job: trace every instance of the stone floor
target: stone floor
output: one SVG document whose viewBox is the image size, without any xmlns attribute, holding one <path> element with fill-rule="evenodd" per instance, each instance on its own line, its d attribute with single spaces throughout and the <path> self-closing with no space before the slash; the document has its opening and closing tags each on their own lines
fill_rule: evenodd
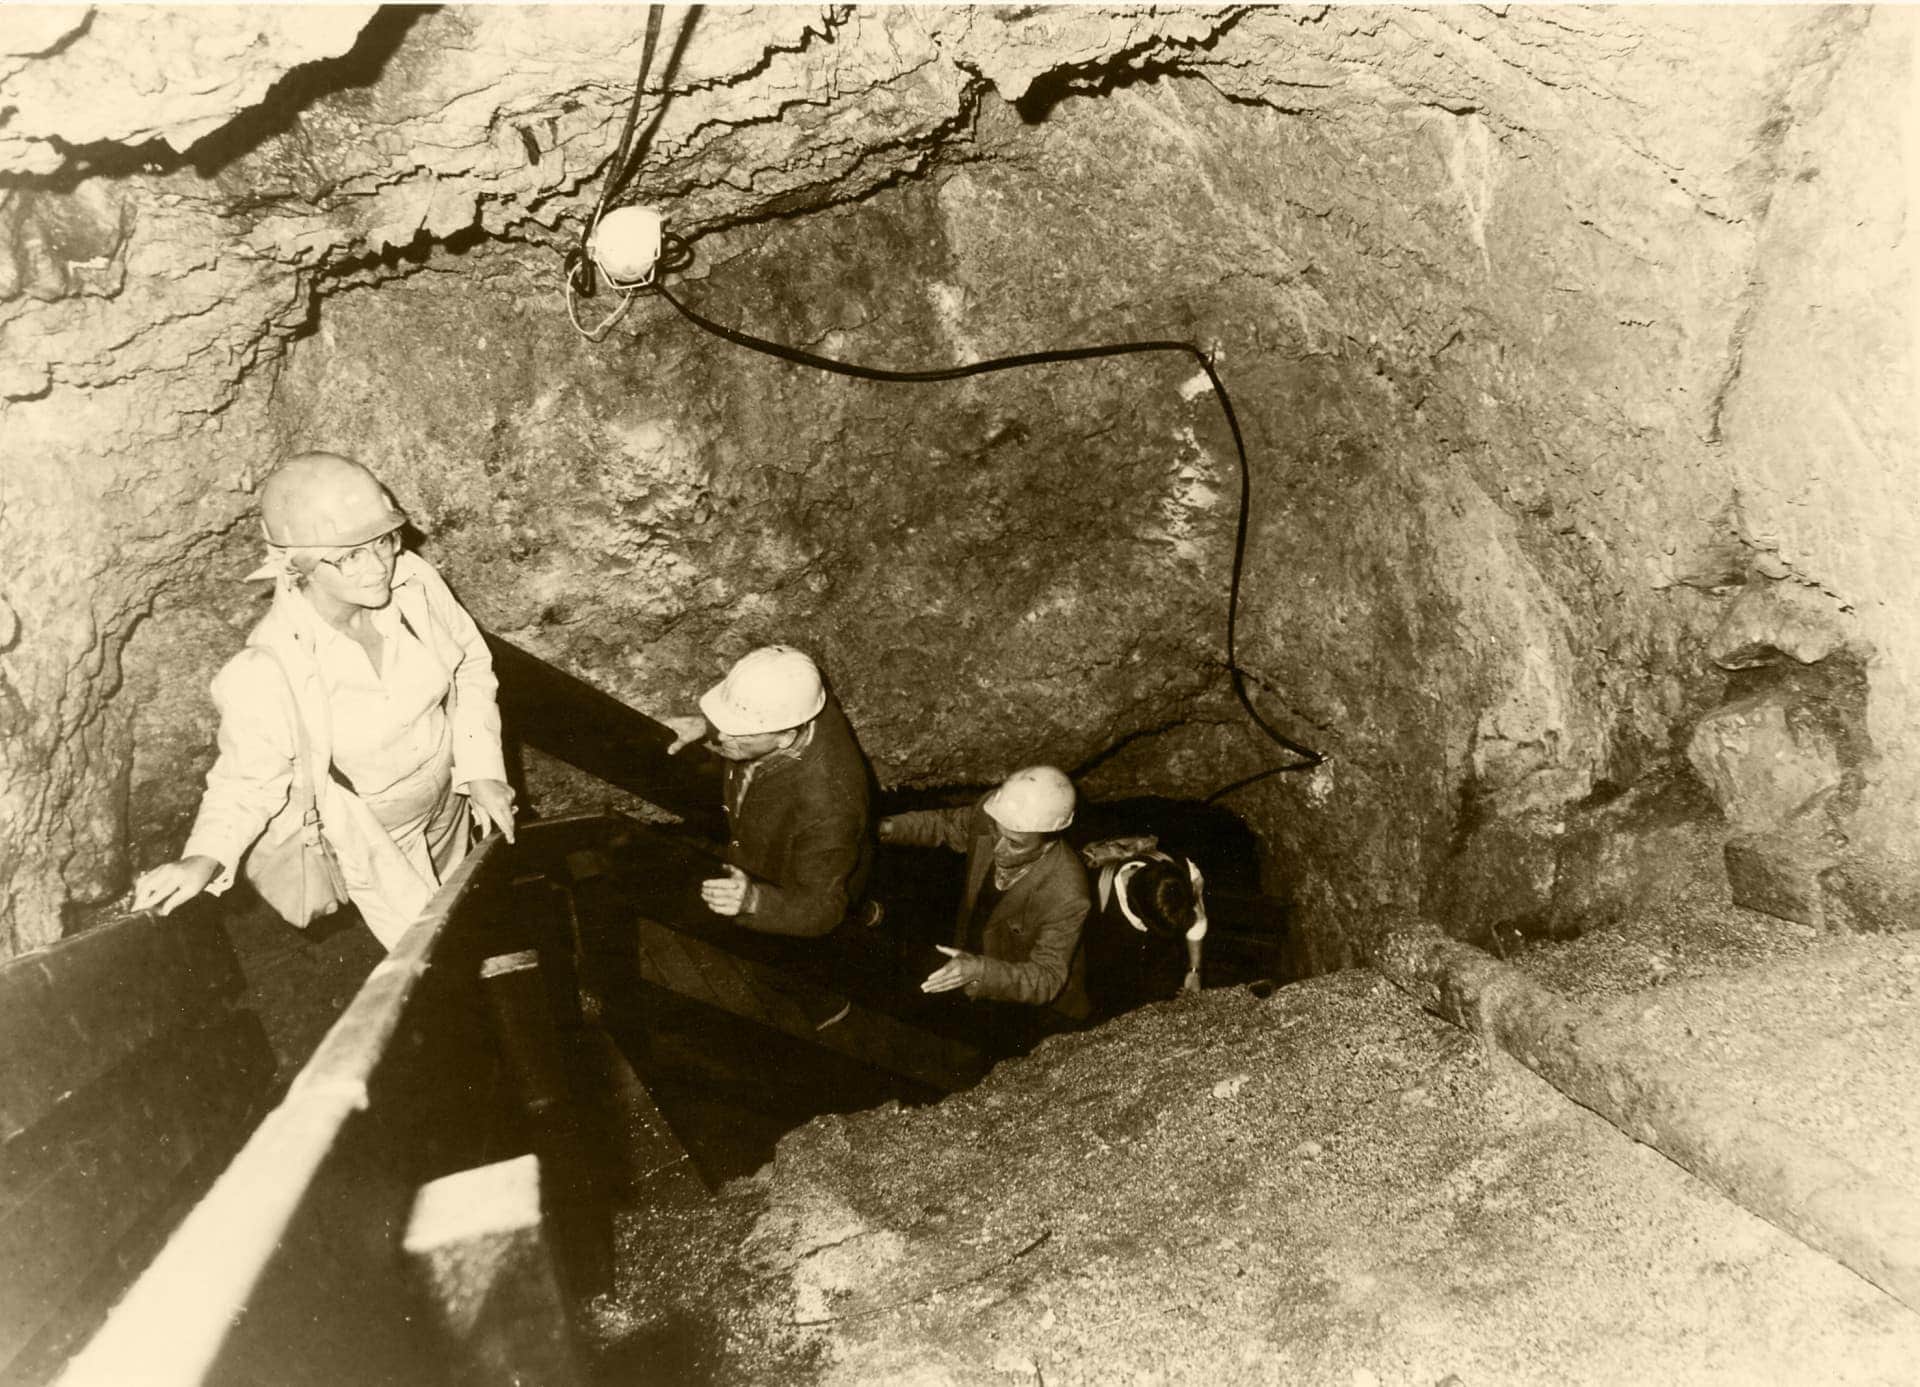
<svg viewBox="0 0 1920 1387">
<path fill-rule="evenodd" d="M 787 1136 L 772 1163 L 702 1208 L 629 1218 L 623 1288 L 594 1308 L 605 1381 L 626 1381 L 639 1345 L 688 1383 L 1308 1383 L 1466 1387 L 1478 1383 L 1913 1383 L 1920 1358 L 1920 1314 L 1639 1144 L 1369 972 L 1347 972 L 1280 989 L 1264 1000 L 1236 987 L 1144 1010 L 1093 1033 L 1060 1037 L 945 1103 L 819 1119 Z M 1920 940 L 1822 936 L 1702 898 L 1513 961 L 1670 1062 L 1685 1062 L 1762 1114 L 1912 1190 L 1920 1093 Z"/>
</svg>

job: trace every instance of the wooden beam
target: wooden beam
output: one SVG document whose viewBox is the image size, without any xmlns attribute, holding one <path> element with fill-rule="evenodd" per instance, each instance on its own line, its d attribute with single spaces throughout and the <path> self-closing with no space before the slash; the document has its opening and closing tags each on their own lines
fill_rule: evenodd
<svg viewBox="0 0 1920 1387">
<path fill-rule="evenodd" d="M 737 956 L 715 944 L 643 919 L 635 926 L 640 979 L 777 1031 L 794 1040 L 828 1050 L 947 1092 L 976 1084 L 989 1066 L 979 1049 L 906 1023 L 853 1001 L 844 1020 L 818 1031 L 807 1018 L 808 1002 L 818 1011 L 828 991 L 762 963 Z"/>
<path fill-rule="evenodd" d="M 650 1200 L 699 1198 L 711 1193 L 702 1174 L 660 1110 L 651 1090 L 635 1071 L 611 1035 L 598 1025 L 588 1025 L 569 1037 L 569 1069 L 583 1079 L 591 1096 L 584 1105 L 590 1119 L 600 1124 L 602 1147 L 612 1153 L 619 1185 L 631 1193 L 646 1187 Z"/>
<path fill-rule="evenodd" d="M 489 958 L 481 967 L 481 977 L 496 1038 L 517 1091 L 535 1152 L 540 1156 L 546 1206 L 553 1215 L 553 1237 L 569 1289 L 582 1300 L 610 1288 L 613 1274 L 613 1236 L 606 1154 L 591 1150 L 578 1112 L 538 958 L 530 951 Z"/>
<path fill-rule="evenodd" d="M 154 1040 L 63 1102 L 29 1131 L 17 1133 L 0 1147 L 0 1366 L 11 1362 L 62 1320 L 87 1317 L 80 1295 L 89 1286 L 113 1295 L 122 1287 L 102 1273 L 118 1266 L 122 1248 L 157 1213 L 204 1189 L 241 1144 L 264 1107 L 276 1064 L 259 1022 L 252 1013 L 219 1010 L 203 1026 L 173 1031 Z"/>
<path fill-rule="evenodd" d="M 214 910 L 198 905 L 166 918 L 142 914 L 113 921 L 41 951 L 0 964 L 0 1120 L 0 1141 L 31 1128 L 68 1094 L 78 1092 L 159 1036 L 201 1020 L 243 995 L 245 983 L 235 954 Z"/>
<path fill-rule="evenodd" d="M 439 1178 L 423 1187 L 414 1201 L 403 1242 L 404 1251 L 450 1365 L 450 1377 L 464 1387 L 567 1387 L 582 1382 L 564 1296 L 541 1216 L 541 1180 L 536 1157 L 526 1156 Z"/>
<path fill-rule="evenodd" d="M 126 916 L 0 967 L 0 1224 L 0 1366 L 20 1369 L 99 1314 L 101 1301 L 118 1294 L 153 1244 L 155 1225 L 205 1188 L 263 1110 L 275 1067 L 262 1027 L 253 1013 L 236 1009 L 245 981 L 216 911 L 197 905 L 165 920 L 150 915 Z"/>
<path fill-rule="evenodd" d="M 679 815 L 710 833 L 718 833 L 722 824 L 719 759 L 701 747 L 688 747 L 675 756 L 666 754 L 674 735 L 669 728 L 605 693 L 497 637 L 487 636 L 499 682 L 499 703 L 507 726 L 521 741 Z"/>
</svg>

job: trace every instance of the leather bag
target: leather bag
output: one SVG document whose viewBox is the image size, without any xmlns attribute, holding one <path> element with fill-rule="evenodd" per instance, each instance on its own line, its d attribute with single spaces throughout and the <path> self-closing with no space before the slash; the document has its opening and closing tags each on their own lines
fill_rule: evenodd
<svg viewBox="0 0 1920 1387">
<path fill-rule="evenodd" d="M 295 745 L 288 809 L 300 812 L 300 822 L 294 833 L 276 842 L 267 833 L 255 842 L 243 862 L 242 873 L 255 890 L 288 923 L 304 929 L 315 920 L 335 912 L 348 899 L 345 881 L 335 852 L 325 836 L 311 770 L 308 737 L 289 674 L 276 652 L 265 650 L 282 673 Z"/>
</svg>

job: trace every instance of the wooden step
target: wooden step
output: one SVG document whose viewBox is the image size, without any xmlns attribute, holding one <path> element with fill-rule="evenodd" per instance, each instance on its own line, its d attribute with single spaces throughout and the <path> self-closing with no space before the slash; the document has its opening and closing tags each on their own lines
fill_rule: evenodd
<svg viewBox="0 0 1920 1387">
<path fill-rule="evenodd" d="M 943 1091 L 956 1091 L 976 1083 L 989 1066 L 979 1049 L 908 1024 L 855 1000 L 842 1020 L 818 1030 L 811 1017 L 829 1015 L 845 999 L 830 990 L 648 919 L 637 924 L 636 943 L 641 980 L 764 1026 L 803 1043 L 820 1047 Z"/>
</svg>

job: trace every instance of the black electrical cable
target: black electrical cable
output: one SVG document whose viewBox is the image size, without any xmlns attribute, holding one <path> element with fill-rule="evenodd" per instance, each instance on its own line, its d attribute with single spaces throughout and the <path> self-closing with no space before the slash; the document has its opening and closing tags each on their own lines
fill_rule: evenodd
<svg viewBox="0 0 1920 1387">
<path fill-rule="evenodd" d="M 1193 343 L 1173 340 L 1153 340 L 1045 350 L 986 359 L 948 368 L 909 371 L 863 366 L 763 339 L 716 322 L 688 308 L 656 281 L 650 288 L 692 324 L 725 341 L 788 361 L 860 379 L 897 383 L 943 382 L 1025 366 L 1170 351 L 1191 357 L 1205 373 L 1218 400 L 1235 445 L 1240 475 L 1240 498 L 1231 570 L 1226 642 L 1227 666 L 1233 691 L 1250 718 L 1274 742 L 1301 760 L 1290 764 L 1272 767 L 1225 786 L 1207 797 L 1207 803 L 1273 774 L 1311 769 L 1325 761 L 1325 756 L 1286 737 L 1260 713 L 1247 691 L 1236 651 L 1237 615 L 1249 524 L 1251 477 L 1243 436 L 1230 397 L 1210 358 Z M 680 238 L 670 236 L 661 269 L 678 269 L 690 260 L 690 250 Z"/>
<path fill-rule="evenodd" d="M 612 167 L 612 173 L 603 189 L 594 218 L 596 222 L 637 174 L 640 158 L 629 160 L 638 119 L 646 74 L 650 71 L 660 32 L 662 7 L 657 4 L 649 5 L 642 52 L 634 87 L 634 93 L 625 118 L 621 137 Z"/>
<path fill-rule="evenodd" d="M 1234 694 L 1250 718 L 1271 740 L 1301 760 L 1267 769 L 1231 783 L 1206 797 L 1208 803 L 1271 775 L 1309 769 L 1324 763 L 1325 756 L 1286 737 L 1262 715 L 1247 692 L 1245 676 L 1237 658 L 1237 618 L 1250 513 L 1251 477 L 1244 441 L 1230 397 L 1210 358 L 1191 342 L 1156 340 L 1051 350 L 992 358 L 951 368 L 911 371 L 868 367 L 815 354 L 755 336 L 710 320 L 690 309 L 665 290 L 659 279 L 688 266 L 694 257 L 686 240 L 668 233 L 652 282 L 641 291 L 659 294 L 688 321 L 723 340 L 788 361 L 860 379 L 898 383 L 942 382 L 1024 366 L 1167 351 L 1190 356 L 1206 374 L 1234 440 L 1240 476 L 1240 494 L 1231 571 L 1226 640 L 1227 666 Z M 647 74 L 651 67 L 661 23 L 661 5 L 650 4 L 639 68 L 610 174 L 592 217 L 585 225 L 579 245 L 567 256 L 562 270 L 570 289 L 585 298 L 594 295 L 594 266 L 588 247 L 594 227 L 637 173 L 643 152 L 632 149 Z M 677 59 L 689 33 L 693 11 L 681 29 L 673 60 Z"/>
<path fill-rule="evenodd" d="M 631 182 L 641 160 L 629 158 L 643 98 L 646 75 L 651 67 L 661 25 L 661 5 L 649 5 L 642 52 L 620 138 L 608 177 L 592 216 L 583 226 L 579 243 L 567 256 L 563 270 L 575 292 L 586 298 L 594 296 L 593 263 L 588 247 L 593 230 L 618 195 Z"/>
</svg>

